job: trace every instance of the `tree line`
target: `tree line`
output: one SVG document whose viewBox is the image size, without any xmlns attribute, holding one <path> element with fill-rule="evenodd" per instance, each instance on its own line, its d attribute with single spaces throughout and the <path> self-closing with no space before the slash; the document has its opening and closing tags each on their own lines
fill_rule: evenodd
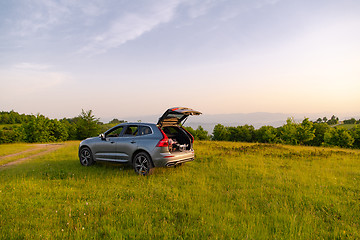
<svg viewBox="0 0 360 240">
<path fill-rule="evenodd" d="M 325 122 L 311 122 L 307 117 L 300 123 L 296 123 L 293 118 L 288 118 L 286 122 L 283 126 L 277 128 L 270 126 L 262 126 L 261 128 L 257 129 L 250 125 L 239 126 L 235 127 L 226 127 L 218 123 L 214 128 L 212 136 L 212 140 L 223 141 L 259 142 L 262 143 L 277 143 L 293 145 L 320 146 L 335 146 L 347 148 L 360 148 L 360 127 L 358 124 L 349 130 L 340 126 L 338 127 L 333 127 Z"/>
<path fill-rule="evenodd" d="M 337 146 L 347 148 L 360 148 L 360 126 L 357 125 L 349 130 L 342 127 L 332 127 L 331 125 L 339 124 L 339 119 L 334 115 L 329 119 L 325 118 L 320 118 L 313 122 L 306 118 L 300 123 L 296 123 L 293 118 L 288 118 L 286 122 L 283 126 L 277 128 L 270 126 L 263 126 L 257 130 L 251 125 L 245 125 L 236 127 L 219 124 L 215 126 L 211 135 L 200 126 L 196 129 L 189 127 L 185 127 L 196 139 L 201 140 L 232 141 L 245 142 L 276 143 L 296 145 L 317 146 Z M 86 111 L 82 110 L 78 116 L 73 118 L 51 119 L 40 114 L 34 115 L 30 115 L 20 114 L 14 111 L 6 112 L 0 112 L 0 143 L 29 142 L 29 143 L 40 142 L 52 142 L 72 140 L 81 140 L 92 136 L 96 136 L 113 126 L 126 121 L 114 119 L 107 124 L 102 123 L 93 115 L 92 110 Z M 359 124 L 360 120 L 351 119 L 342 121 L 346 124 Z"/>
<path fill-rule="evenodd" d="M 13 111 L 7 112 L 0 112 L 0 124 L 6 124 L 1 126 L 0 131 L 0 143 L 29 142 L 27 143 L 44 142 L 54 142 L 72 140 L 81 140 L 91 136 L 95 136 L 104 131 L 103 124 L 93 115 L 91 110 L 87 111 L 82 110 L 81 114 L 73 118 L 64 118 L 60 120 L 55 119 L 51 119 L 40 114 L 32 115 L 19 114 L 19 113 Z"/>
<path fill-rule="evenodd" d="M 219 124 L 215 126 L 211 135 L 200 126 L 195 130 L 190 127 L 185 127 L 196 139 L 203 140 L 228 141 L 241 142 L 277 143 L 281 144 L 315 146 L 336 146 L 346 148 L 360 148 L 360 125 L 355 126 L 349 130 L 340 126 L 335 128 L 333 125 L 339 124 L 339 119 L 333 115 L 329 120 L 325 117 L 314 122 L 310 121 L 307 117 L 300 123 L 296 123 L 293 118 L 288 118 L 286 122 L 283 126 L 276 128 L 272 126 L 263 126 L 256 130 L 252 125 L 245 125 L 236 127 Z M 349 120 L 344 120 L 343 124 L 359 124 L 360 120 L 356 121 L 353 117 Z"/>
</svg>

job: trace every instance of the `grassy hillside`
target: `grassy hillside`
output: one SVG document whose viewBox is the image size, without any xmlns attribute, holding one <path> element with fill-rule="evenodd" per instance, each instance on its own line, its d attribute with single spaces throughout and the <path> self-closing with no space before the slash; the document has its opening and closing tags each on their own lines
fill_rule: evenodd
<svg viewBox="0 0 360 240">
<path fill-rule="evenodd" d="M 230 239 L 360 239 L 360 199 L 360 151 L 337 149 L 241 143 L 197 141 L 195 146 L 196 152 L 196 160 L 181 167 L 156 169 L 154 176 L 144 177 L 135 175 L 133 169 L 125 165 L 113 164 L 97 164 L 91 167 L 81 167 L 77 157 L 78 142 L 69 142 L 55 152 L 10 167 L 0 168 L 0 239 L 14 238 L 37 239 L 41 238 L 50 239 L 126 239 L 130 238 L 145 239 L 200 239 L 209 238 Z"/>
<path fill-rule="evenodd" d="M 359 124 L 342 124 L 335 126 L 337 127 L 341 127 L 346 129 L 349 130 L 357 126 Z"/>
</svg>

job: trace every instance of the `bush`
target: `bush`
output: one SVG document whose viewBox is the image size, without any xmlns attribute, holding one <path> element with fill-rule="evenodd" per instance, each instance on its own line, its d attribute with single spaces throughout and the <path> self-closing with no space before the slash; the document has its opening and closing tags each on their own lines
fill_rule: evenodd
<svg viewBox="0 0 360 240">
<path fill-rule="evenodd" d="M 75 122 L 76 128 L 76 135 L 78 140 L 80 140 L 98 135 L 100 132 L 100 126 L 97 124 L 99 120 L 93 115 L 92 114 L 92 110 L 86 111 L 82 110 L 81 114 L 78 117 Z"/>
<path fill-rule="evenodd" d="M 23 133 L 25 134 L 24 140 L 31 143 L 38 142 L 48 142 L 63 141 L 67 140 L 68 136 L 67 128 L 62 123 L 57 120 L 52 120 L 42 115 L 37 115 L 32 117 L 30 121 L 26 123 L 22 124 Z"/>
<path fill-rule="evenodd" d="M 354 138 L 350 135 L 349 131 L 343 128 L 330 128 L 329 131 L 326 132 L 324 136 L 324 144 L 328 146 L 337 146 L 346 148 L 347 147 L 352 147 L 354 142 Z"/>
<path fill-rule="evenodd" d="M 210 137 L 207 131 L 202 128 L 202 126 L 197 126 L 199 127 L 195 130 L 191 127 L 185 127 L 186 130 L 193 136 L 195 140 L 210 140 Z"/>
<path fill-rule="evenodd" d="M 330 129 L 329 125 L 326 123 L 314 123 L 313 125 L 314 133 L 315 137 L 310 141 L 308 143 L 309 145 L 314 146 L 320 146 L 323 144 L 324 140 L 324 136 L 326 132 Z"/>
<path fill-rule="evenodd" d="M 353 145 L 354 148 L 360 148 L 360 126 L 356 126 L 350 130 L 350 134 L 354 140 Z"/>
<path fill-rule="evenodd" d="M 229 133 L 227 129 L 227 128 L 220 124 L 218 124 L 214 127 L 213 132 L 213 140 L 218 141 L 225 141 L 229 140 Z"/>
<path fill-rule="evenodd" d="M 256 139 L 257 142 L 264 143 L 274 143 L 278 141 L 277 138 L 277 129 L 271 126 L 262 126 L 261 128 L 255 131 Z"/>
</svg>

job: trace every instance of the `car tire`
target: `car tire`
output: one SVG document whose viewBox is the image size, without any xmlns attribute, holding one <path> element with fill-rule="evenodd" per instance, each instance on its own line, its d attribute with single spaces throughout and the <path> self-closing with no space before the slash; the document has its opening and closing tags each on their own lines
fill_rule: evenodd
<svg viewBox="0 0 360 240">
<path fill-rule="evenodd" d="M 91 150 L 87 147 L 83 147 L 83 149 L 82 147 L 79 153 L 79 157 L 81 165 L 86 166 L 90 166 L 94 164 L 96 162 L 94 162 Z"/>
<path fill-rule="evenodd" d="M 154 169 L 152 164 L 150 156 L 145 152 L 140 152 L 136 154 L 133 159 L 133 166 L 136 173 L 143 176 L 150 175 L 152 174 Z"/>
</svg>

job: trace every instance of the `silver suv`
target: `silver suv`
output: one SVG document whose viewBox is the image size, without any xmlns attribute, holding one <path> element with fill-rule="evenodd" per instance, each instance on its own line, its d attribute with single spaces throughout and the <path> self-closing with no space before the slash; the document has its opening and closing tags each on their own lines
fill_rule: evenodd
<svg viewBox="0 0 360 240">
<path fill-rule="evenodd" d="M 147 175 L 152 173 L 154 167 L 169 167 L 179 165 L 185 162 L 194 160 L 194 154 L 193 145 L 194 139 L 192 135 L 181 126 L 190 115 L 199 115 L 202 113 L 189 108 L 179 107 L 168 109 L 159 119 L 158 124 L 148 123 L 122 123 L 112 128 L 96 137 L 86 139 L 81 142 L 79 148 L 79 155 L 80 163 L 84 166 L 89 166 L 98 161 L 110 161 L 131 164 L 134 168 L 136 173 L 143 175 Z"/>
</svg>

